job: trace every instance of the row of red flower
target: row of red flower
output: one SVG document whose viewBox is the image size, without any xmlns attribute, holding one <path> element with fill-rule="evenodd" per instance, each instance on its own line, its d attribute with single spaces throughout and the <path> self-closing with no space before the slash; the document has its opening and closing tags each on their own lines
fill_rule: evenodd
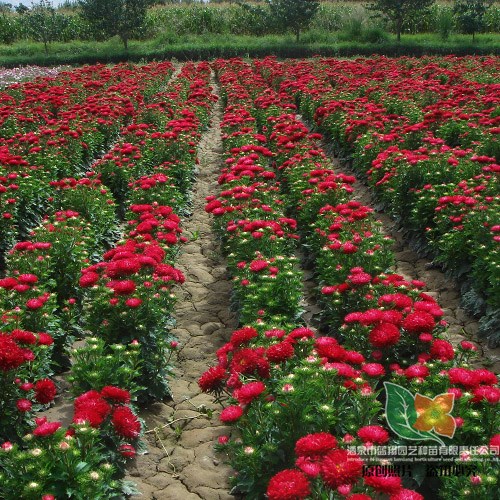
<svg viewBox="0 0 500 500">
<path fill-rule="evenodd" d="M 223 127 L 227 166 L 218 180 L 225 190 L 208 199 L 207 210 L 215 215 L 215 226 L 221 234 L 235 284 L 235 299 L 243 328 L 234 332 L 229 342 L 217 352 L 218 363 L 200 378 L 200 387 L 229 403 L 220 415 L 223 422 L 232 423 L 240 433 L 232 439 L 221 437 L 220 441 L 237 473 L 234 478 L 235 489 L 250 498 L 260 498 L 265 490 L 272 499 L 329 498 L 333 494 L 356 499 L 388 494 L 393 498 L 423 498 L 407 488 L 418 483 L 375 474 L 377 461 L 360 458 L 375 446 L 406 443 L 380 425 L 382 381 L 398 385 L 401 389 L 425 394 L 429 402 L 437 393 L 449 391 L 448 399 L 456 399 L 453 424 L 458 428 L 453 441 L 436 436 L 447 429 L 428 423 L 424 409 L 420 413 L 421 443 L 431 435 L 439 442 L 469 444 L 476 442 L 498 446 L 498 436 L 492 437 L 498 423 L 494 407 L 500 396 L 495 375 L 486 370 L 471 370 L 461 365 L 474 346 L 465 342 L 460 348 L 460 359 L 456 359 L 454 347 L 440 337 L 442 311 L 431 296 L 421 292 L 422 282 L 409 282 L 392 272 L 383 273 L 393 258 L 370 209 L 351 199 L 353 178 L 335 174 L 317 142 L 318 134 L 312 134 L 288 111 L 295 107 L 287 93 L 276 93 L 264 82 L 268 63 L 254 62 L 260 72 L 239 60 L 215 62 L 226 105 Z M 301 276 L 294 262 L 293 253 L 298 231 L 306 242 L 320 281 L 321 299 L 325 313 L 324 324 L 331 336 L 317 337 L 299 321 Z M 495 488 L 494 466 L 485 463 L 482 470 L 471 478 L 453 479 L 442 485 L 443 498 L 472 483 L 478 495 Z M 441 412 L 442 422 L 450 422 L 449 409 Z M 486 421 L 488 429 L 480 429 L 480 422 Z"/>
<path fill-rule="evenodd" d="M 136 97 L 140 103 L 146 95 L 150 104 L 134 111 L 134 123 L 125 127 L 119 143 L 81 179 L 69 178 L 50 182 L 52 206 L 64 206 L 31 233 L 31 241 L 16 243 L 8 258 L 9 276 L 1 281 L 12 307 L 9 314 L 3 314 L 5 330 L 20 326 L 35 331 L 82 331 L 97 336 L 75 351 L 72 380 L 75 394 L 83 394 L 76 399 L 72 427 L 65 431 L 59 423 L 36 418 L 36 428 L 18 445 L 6 440 L 1 447 L 6 452 L 1 458 L 6 471 L 1 485 L 25 498 L 40 498 L 42 493 L 64 498 L 75 487 L 91 496 L 116 494 L 127 485 L 114 479 L 124 466 L 123 457 L 133 456 L 141 446 L 140 438 L 142 427 L 131 405 L 139 399 L 145 401 L 168 396 L 169 356 L 176 344 L 168 334 L 174 300 L 172 286 L 183 281 L 183 275 L 171 265 L 178 245 L 182 240 L 179 216 L 173 211 L 182 208 L 195 167 L 195 146 L 200 130 L 206 123 L 211 97 L 208 82 L 210 72 L 207 65 L 186 65 L 172 82 L 159 92 L 153 92 L 173 72 L 170 64 L 162 64 L 169 71 L 157 73 L 152 86 L 145 85 Z M 1 336 L 14 345 L 2 350 L 2 373 L 7 391 L 1 399 L 5 412 L 5 428 L 14 429 L 14 421 L 18 423 L 17 436 L 23 436 L 30 426 L 33 407 L 28 396 L 45 405 L 55 397 L 55 385 L 47 378 L 33 385 L 26 381 L 35 375 L 35 368 L 46 376 L 50 371 L 49 349 L 44 346 L 43 358 L 25 348 L 26 343 L 38 346 L 46 336 L 17 329 Z M 127 235 L 110 250 L 102 253 L 116 230 L 116 208 L 126 217 Z M 36 294 L 25 302 L 26 315 L 18 305 L 20 294 Z M 76 461 L 62 462 L 59 454 L 71 449 Z M 37 462 L 48 469 L 42 480 L 32 465 Z M 17 410 L 9 407 L 20 390 L 26 397 L 17 401 Z M 64 354 L 71 337 L 65 335 L 59 354 Z M 16 441 L 16 433 L 6 435 L 3 431 L 1 438 Z M 109 195 L 103 179 L 109 184 L 118 204 Z M 129 161 L 115 162 L 116 152 Z M 32 446 L 47 460 L 39 460 Z M 142 78 L 145 71 L 139 71 L 135 78 Z M 37 437 L 34 443 L 26 440 L 33 435 Z M 128 87 L 118 88 L 111 92 L 122 92 Z M 28 326 L 26 318 L 36 318 Z M 66 481 L 69 472 L 74 481 Z M 148 72 L 161 65 L 151 65 Z"/>
<path fill-rule="evenodd" d="M 135 71 L 123 65 L 110 68 L 103 66 L 93 66 L 59 74 L 57 79 L 39 79 L 35 82 L 15 85 L 6 89 L 0 94 L 1 100 L 5 105 L 1 108 L 0 161 L 2 172 L 0 179 L 0 221 L 1 251 L 5 252 L 20 237 L 25 239 L 31 227 L 37 224 L 44 213 L 56 210 L 51 206 L 49 182 L 68 177 L 79 177 L 84 175 L 91 161 L 110 145 L 117 135 L 121 127 L 129 123 L 150 92 L 167 79 L 174 69 L 170 64 L 161 64 L 137 67 Z"/>
<path fill-rule="evenodd" d="M 482 316 L 480 331 L 493 344 L 500 342 L 500 296 L 498 259 L 500 250 L 500 227 L 498 178 L 500 155 L 498 136 L 500 129 L 498 86 L 494 81 L 498 71 L 498 58 L 435 58 L 361 59 L 347 62 L 329 59 L 278 64 L 270 58 L 262 64 L 263 73 L 275 87 L 300 101 L 302 113 L 332 138 L 335 147 L 350 159 L 356 171 L 365 178 L 386 208 L 402 223 L 417 246 L 431 251 L 436 261 L 466 285 L 465 304 L 471 311 Z"/>
</svg>

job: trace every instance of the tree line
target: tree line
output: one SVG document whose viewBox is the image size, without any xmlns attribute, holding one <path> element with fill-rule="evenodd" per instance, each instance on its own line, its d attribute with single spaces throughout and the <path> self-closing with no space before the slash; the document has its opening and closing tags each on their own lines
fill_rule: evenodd
<svg viewBox="0 0 500 500">
<path fill-rule="evenodd" d="M 11 43 L 20 38 L 29 38 L 43 43 L 47 53 L 50 42 L 83 39 L 101 41 L 118 35 L 126 50 L 130 39 L 141 36 L 148 9 L 156 4 L 181 3 L 177 0 L 85 0 L 67 1 L 61 6 L 75 10 L 75 15 L 68 15 L 55 8 L 50 0 L 39 0 L 32 3 L 30 9 L 22 4 L 15 8 L 22 27 L 14 29 L 12 18 L 9 14 L 13 9 L 12 5 L 0 1 L 0 43 Z M 278 33 L 292 32 L 298 42 L 302 32 L 307 29 L 318 11 L 320 4 L 320 0 L 265 0 L 261 2 L 248 2 L 240 0 L 233 0 L 236 4 L 273 25 Z M 373 17 L 384 19 L 390 25 L 400 41 L 405 23 L 413 17 L 425 14 L 434 4 L 436 0 L 367 0 L 366 7 Z M 493 5 L 494 0 L 454 0 L 452 12 L 462 32 L 474 35 L 483 30 L 486 11 Z"/>
</svg>

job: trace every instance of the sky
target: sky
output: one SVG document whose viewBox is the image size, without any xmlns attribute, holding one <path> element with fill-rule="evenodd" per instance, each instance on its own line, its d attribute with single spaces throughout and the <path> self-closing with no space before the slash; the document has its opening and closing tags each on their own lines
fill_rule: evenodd
<svg viewBox="0 0 500 500">
<path fill-rule="evenodd" d="M 4 4 L 5 3 L 9 3 L 13 5 L 13 6 L 17 6 L 22 3 L 23 4 L 28 7 L 31 7 L 32 1 L 33 0 L 2 0 Z M 52 0 L 52 2 L 53 6 L 57 6 L 63 3 L 65 1 L 63 0 Z"/>
</svg>

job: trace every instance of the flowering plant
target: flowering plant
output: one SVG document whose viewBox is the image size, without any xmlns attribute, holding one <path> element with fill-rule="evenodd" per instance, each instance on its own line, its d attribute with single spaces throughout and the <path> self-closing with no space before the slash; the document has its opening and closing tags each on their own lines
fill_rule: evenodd
<svg viewBox="0 0 500 500">
<path fill-rule="evenodd" d="M 87 495 L 91 498 L 107 498 L 117 495 L 134 492 L 130 485 L 118 479 L 116 464 L 107 457 L 98 430 L 83 424 L 76 425 L 70 429 L 62 429 L 60 422 L 49 422 L 37 418 L 37 424 L 32 433 L 25 435 L 22 444 L 13 444 L 7 441 L 0 446 L 0 495 L 5 498 L 15 495 L 21 498 L 33 500 L 42 498 L 46 500 L 79 495 Z M 127 453 L 129 448 L 122 448 Z"/>
</svg>

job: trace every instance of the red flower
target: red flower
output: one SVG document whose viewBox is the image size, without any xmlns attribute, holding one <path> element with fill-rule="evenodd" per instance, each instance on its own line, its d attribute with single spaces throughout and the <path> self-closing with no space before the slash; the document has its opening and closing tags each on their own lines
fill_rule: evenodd
<svg viewBox="0 0 500 500">
<path fill-rule="evenodd" d="M 129 391 L 113 386 L 105 386 L 101 391 L 101 396 L 107 399 L 110 399 L 116 402 L 124 404 L 129 403 L 131 398 Z"/>
<path fill-rule="evenodd" d="M 220 415 L 220 420 L 225 423 L 229 423 L 234 422 L 240 419 L 243 414 L 243 407 L 236 405 L 232 405 L 223 409 Z"/>
<path fill-rule="evenodd" d="M 476 388 L 472 391 L 474 397 L 470 400 L 474 403 L 479 403 L 477 402 L 485 401 L 492 405 L 497 404 L 500 400 L 500 389 L 495 387 L 487 386 L 481 386 Z"/>
<path fill-rule="evenodd" d="M 496 434 L 490 439 L 489 446 L 492 447 L 500 447 L 500 434 Z"/>
<path fill-rule="evenodd" d="M 261 378 L 269 378 L 270 374 L 270 365 L 268 360 L 263 357 L 265 350 L 264 348 L 244 348 L 234 354 L 231 364 L 231 371 L 244 374 L 253 374 L 256 372 Z"/>
<path fill-rule="evenodd" d="M 120 281 L 114 281 L 109 284 L 110 288 L 112 288 L 117 295 L 128 295 L 133 293 L 136 289 L 136 285 L 134 281 L 130 280 L 124 280 Z"/>
<path fill-rule="evenodd" d="M 438 339 L 433 342 L 430 350 L 430 354 L 433 359 L 438 359 L 443 362 L 449 361 L 453 359 L 455 354 L 453 346 L 448 342 L 444 340 Z"/>
<path fill-rule="evenodd" d="M 18 281 L 23 284 L 27 284 L 31 285 L 37 282 L 38 281 L 38 277 L 36 275 L 32 274 L 20 274 L 22 275 L 18 276 Z"/>
<path fill-rule="evenodd" d="M 245 327 L 238 330 L 233 331 L 231 336 L 230 343 L 235 347 L 248 343 L 252 339 L 258 336 L 258 333 L 256 329 L 251 327 Z"/>
<path fill-rule="evenodd" d="M 415 491 L 407 489 L 402 489 L 396 493 L 392 495 L 391 495 L 389 500 L 424 500 L 424 497 L 420 494 Z"/>
<path fill-rule="evenodd" d="M 363 272 L 359 272 L 361 273 L 352 274 L 348 276 L 348 279 L 352 284 L 357 285 L 362 285 L 370 283 L 371 279 L 371 275 L 367 273 Z"/>
<path fill-rule="evenodd" d="M 386 443 L 389 439 L 389 433 L 384 429 L 380 426 L 374 425 L 369 426 L 365 426 L 359 429 L 357 433 L 358 437 L 365 443 L 378 444 L 382 444 Z"/>
<path fill-rule="evenodd" d="M 32 402 L 26 399 L 19 399 L 16 404 L 17 409 L 21 412 L 27 412 L 31 410 L 32 406 Z"/>
<path fill-rule="evenodd" d="M 141 269 L 141 265 L 140 261 L 136 258 L 122 258 L 122 259 L 110 262 L 107 267 L 106 270 L 107 275 L 113 278 L 116 278 L 122 276 L 127 276 L 138 273 Z"/>
<path fill-rule="evenodd" d="M 293 345 L 289 342 L 284 341 L 270 346 L 267 350 L 266 354 L 267 358 L 270 362 L 274 362 L 279 363 L 284 361 L 293 357 L 294 353 L 295 353 Z"/>
<path fill-rule="evenodd" d="M 74 413 L 73 419 L 73 423 L 78 424 L 82 424 L 87 423 L 94 428 L 98 428 L 103 422 L 105 418 L 102 413 L 98 411 L 94 408 L 82 408 Z"/>
<path fill-rule="evenodd" d="M 287 340 L 294 340 L 306 338 L 313 338 L 314 336 L 314 332 L 310 329 L 306 327 L 298 327 L 290 332 L 287 337 Z"/>
<path fill-rule="evenodd" d="M 300 471 L 292 469 L 286 469 L 273 476 L 269 482 L 267 490 L 267 496 L 269 500 L 302 500 L 309 496 L 311 493 L 309 481 L 305 474 Z"/>
<path fill-rule="evenodd" d="M 19 347 L 17 343 L 9 336 L 0 332 L 0 370 L 5 372 L 16 368 L 23 364 L 26 360 L 25 355 L 25 351 Z"/>
<path fill-rule="evenodd" d="M 384 366 L 378 363 L 367 363 L 362 366 L 361 370 L 369 376 L 372 377 L 380 377 L 385 375 L 385 371 Z"/>
<path fill-rule="evenodd" d="M 390 494 L 398 493 L 402 488 L 402 484 L 400 476 L 382 475 L 377 475 L 374 471 L 373 475 L 370 475 L 370 468 L 364 478 L 365 484 L 373 488 L 379 492 L 383 493 Z"/>
<path fill-rule="evenodd" d="M 435 325 L 435 319 L 433 315 L 427 312 L 423 311 L 415 311 L 415 312 L 408 314 L 404 320 L 402 326 L 407 332 L 416 334 L 423 333 L 429 333 L 434 329 Z"/>
<path fill-rule="evenodd" d="M 251 262 L 250 267 L 249 267 L 252 272 L 259 272 L 268 267 L 269 263 L 268 262 L 264 260 L 259 259 Z"/>
<path fill-rule="evenodd" d="M 39 298 L 31 298 L 33 299 L 29 299 L 26 303 L 26 306 L 27 308 L 32 310 L 36 310 L 44 306 L 44 301 Z"/>
<path fill-rule="evenodd" d="M 60 428 L 62 424 L 59 422 L 44 422 L 34 429 L 33 434 L 34 435 L 40 437 L 44 437 L 49 436 L 53 434 Z"/>
<path fill-rule="evenodd" d="M 99 276 L 97 273 L 89 271 L 90 272 L 85 272 L 81 277 L 79 281 L 79 285 L 82 287 L 90 287 L 94 285 L 99 280 Z"/>
<path fill-rule="evenodd" d="M 137 417 L 128 406 L 121 406 L 114 410 L 111 421 L 115 430 L 120 437 L 131 438 L 136 438 L 140 435 L 141 425 Z"/>
<path fill-rule="evenodd" d="M 224 367 L 218 365 L 214 367 L 210 367 L 207 371 L 206 370 L 198 380 L 198 384 L 200 388 L 203 392 L 217 392 L 222 390 L 224 382 L 228 376 Z"/>
<path fill-rule="evenodd" d="M 337 440 L 331 433 L 321 432 L 307 435 L 301 438 L 296 442 L 295 449 L 295 454 L 300 457 L 301 456 L 312 458 L 319 458 L 337 447 Z"/>
<path fill-rule="evenodd" d="M 310 458 L 303 456 L 296 458 L 295 465 L 309 477 L 317 477 L 320 473 L 321 467 L 320 462 Z"/>
<path fill-rule="evenodd" d="M 338 343 L 335 338 L 329 337 L 318 337 L 315 342 L 315 347 L 319 357 L 323 357 L 328 359 L 328 361 L 341 361 L 345 359 L 346 351 Z"/>
<path fill-rule="evenodd" d="M 410 379 L 417 378 L 425 378 L 430 374 L 429 370 L 426 366 L 419 364 L 414 364 L 416 365 L 412 365 L 405 370 L 404 369 L 404 374 L 406 378 Z"/>
<path fill-rule="evenodd" d="M 452 384 L 459 384 L 467 388 L 472 388 L 477 387 L 480 383 L 479 377 L 474 370 L 470 370 L 465 368 L 452 368 L 448 371 L 448 375 L 449 379 Z"/>
<path fill-rule="evenodd" d="M 265 384 L 259 381 L 255 381 L 243 385 L 239 388 L 234 391 L 233 396 L 241 405 L 249 404 L 263 392 L 266 388 Z"/>
<path fill-rule="evenodd" d="M 328 453 L 323 459 L 321 467 L 321 476 L 323 480 L 330 488 L 335 489 L 342 485 L 353 484 L 362 476 L 363 461 L 355 454 L 342 449 L 337 449 Z"/>
<path fill-rule="evenodd" d="M 372 329 L 369 335 L 369 340 L 372 345 L 376 347 L 382 348 L 387 347 L 394 345 L 399 341 L 400 337 L 400 331 L 398 327 L 391 323 L 381 323 Z"/>
<path fill-rule="evenodd" d="M 43 332 L 39 332 L 41 333 L 38 333 L 38 344 L 40 345 L 44 345 L 49 346 L 53 344 L 55 342 L 54 341 L 51 335 L 48 334 Z"/>
<path fill-rule="evenodd" d="M 26 344 L 32 345 L 36 344 L 37 340 L 36 336 L 31 332 L 17 329 L 16 329 L 11 332 L 11 338 L 13 338 L 16 342 L 20 342 Z"/>
<path fill-rule="evenodd" d="M 134 447 L 132 445 L 128 444 L 122 444 L 118 449 L 118 450 L 123 457 L 128 458 L 132 458 L 136 455 L 136 451 Z"/>
<path fill-rule="evenodd" d="M 132 297 L 133 298 L 128 298 L 125 302 L 126 307 L 135 308 L 139 307 L 142 303 L 143 302 L 140 298 Z"/>
<path fill-rule="evenodd" d="M 55 384 L 49 379 L 43 379 L 36 382 L 34 389 L 35 389 L 35 400 L 42 404 L 46 404 L 52 401 L 55 397 L 57 390 Z"/>
<path fill-rule="evenodd" d="M 111 411 L 111 406 L 101 397 L 100 393 L 94 390 L 91 390 L 76 398 L 74 402 L 74 415 L 73 422 L 78 423 L 86 421 L 93 427 L 97 429 L 101 424 Z"/>
</svg>

